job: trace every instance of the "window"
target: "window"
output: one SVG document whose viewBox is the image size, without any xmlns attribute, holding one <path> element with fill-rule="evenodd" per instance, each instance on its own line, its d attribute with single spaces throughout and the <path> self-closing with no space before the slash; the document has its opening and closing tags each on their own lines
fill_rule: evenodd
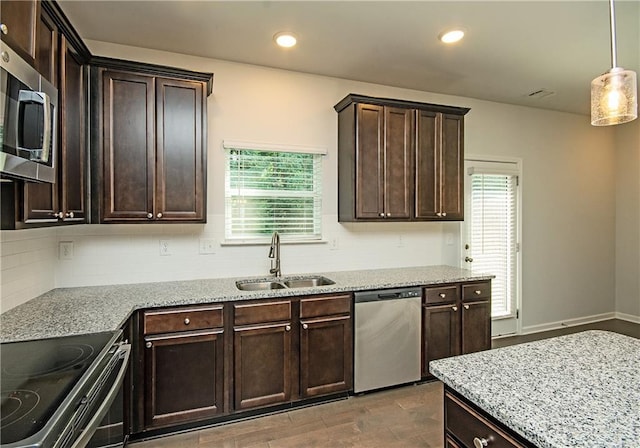
<svg viewBox="0 0 640 448">
<path fill-rule="evenodd" d="M 503 321 L 494 323 L 498 335 L 516 332 L 518 283 L 518 205 L 519 169 L 516 163 L 467 161 L 467 207 L 464 255 L 468 265 L 473 271 L 495 274 L 492 284 L 492 318 Z"/>
<path fill-rule="evenodd" d="M 322 150 L 298 147 L 283 149 L 269 145 L 229 142 L 225 141 L 224 146 L 226 154 L 225 187 L 225 231 L 227 240 L 240 241 L 249 241 L 266 240 L 275 230 L 280 233 L 283 241 L 290 240 L 302 241 L 309 240 L 320 240 L 321 234 Z"/>
</svg>

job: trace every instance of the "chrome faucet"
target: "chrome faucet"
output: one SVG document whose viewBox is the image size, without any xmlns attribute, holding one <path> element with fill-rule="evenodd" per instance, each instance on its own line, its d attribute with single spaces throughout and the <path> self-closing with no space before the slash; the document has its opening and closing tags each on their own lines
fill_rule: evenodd
<svg viewBox="0 0 640 448">
<path fill-rule="evenodd" d="M 277 231 L 274 231 L 272 237 L 270 249 L 268 257 L 271 259 L 271 267 L 269 272 L 276 277 L 281 277 L 280 256 L 280 237 Z M 275 268 L 274 265 L 274 257 L 275 259 Z"/>
</svg>

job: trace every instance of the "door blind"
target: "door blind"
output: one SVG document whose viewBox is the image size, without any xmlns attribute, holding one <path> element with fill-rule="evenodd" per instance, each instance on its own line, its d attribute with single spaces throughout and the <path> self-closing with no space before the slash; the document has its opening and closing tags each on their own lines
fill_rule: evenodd
<svg viewBox="0 0 640 448">
<path fill-rule="evenodd" d="M 470 253 L 473 260 L 472 267 L 474 271 L 494 274 L 495 278 L 492 282 L 492 317 L 515 317 L 517 278 L 517 196 L 518 176 L 511 174 L 491 174 L 474 172 L 471 176 L 470 215 Z"/>
</svg>

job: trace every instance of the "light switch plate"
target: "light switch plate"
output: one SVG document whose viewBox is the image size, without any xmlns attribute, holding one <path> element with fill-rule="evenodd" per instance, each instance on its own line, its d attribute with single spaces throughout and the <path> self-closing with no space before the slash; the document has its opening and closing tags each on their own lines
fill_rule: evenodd
<svg viewBox="0 0 640 448">
<path fill-rule="evenodd" d="M 167 256 L 172 255 L 170 245 L 170 241 L 168 240 L 160 240 L 159 243 L 159 255 L 162 256 Z"/>
<path fill-rule="evenodd" d="M 62 260 L 69 260 L 73 259 L 74 253 L 74 243 L 71 241 L 60 241 L 59 244 L 59 259 Z"/>
<path fill-rule="evenodd" d="M 216 250 L 216 240 L 211 238 L 201 238 L 199 241 L 199 253 L 203 255 L 214 254 L 215 254 Z"/>
</svg>

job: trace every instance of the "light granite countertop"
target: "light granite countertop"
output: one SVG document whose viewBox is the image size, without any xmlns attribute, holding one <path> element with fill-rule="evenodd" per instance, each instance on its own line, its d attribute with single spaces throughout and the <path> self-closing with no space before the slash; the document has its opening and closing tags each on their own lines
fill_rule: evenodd
<svg viewBox="0 0 640 448">
<path fill-rule="evenodd" d="M 181 305 L 189 305 L 255 299 L 389 288 L 484 280 L 494 277 L 490 275 L 473 273 L 469 270 L 448 266 L 425 266 L 387 269 L 330 272 L 316 273 L 335 281 L 333 285 L 305 288 L 296 288 L 261 291 L 239 291 L 235 283 L 241 278 L 228 278 L 68 288 L 60 288 L 50 291 L 0 315 L 0 342 L 6 342 L 72 335 L 115 330 L 120 328 L 134 311 L 140 309 Z M 251 277 L 253 281 L 267 277 Z M 304 276 L 313 274 L 300 274 Z"/>
<path fill-rule="evenodd" d="M 430 363 L 430 372 L 460 394 L 530 442 L 541 448 L 592 447 L 640 448 L 640 340 L 619 334 L 602 331 L 586 331 L 570 335 L 434 361 Z"/>
</svg>

